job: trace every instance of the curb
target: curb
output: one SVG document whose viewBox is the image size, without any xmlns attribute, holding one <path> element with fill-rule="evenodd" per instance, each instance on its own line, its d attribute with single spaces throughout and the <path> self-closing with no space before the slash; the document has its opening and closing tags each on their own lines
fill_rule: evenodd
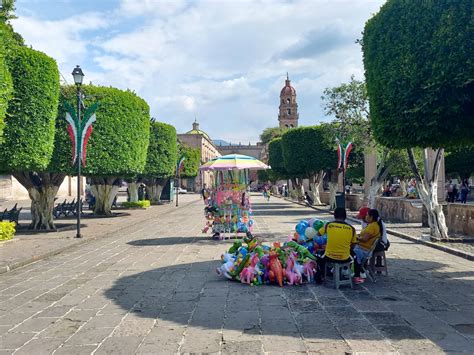
<svg viewBox="0 0 474 355">
<path fill-rule="evenodd" d="M 474 261 L 474 254 L 456 249 L 443 245 L 438 244 L 433 242 L 423 240 L 419 238 L 400 232 L 387 228 L 387 233 L 403 239 L 411 241 L 415 243 L 420 244 L 442 251 L 465 259 L 470 261 Z M 274 196 L 276 197 L 302 206 L 311 208 L 315 210 L 331 214 L 328 210 L 312 206 L 308 206 L 305 204 L 282 197 L 278 196 Z M 346 218 L 353 222 L 359 223 L 360 221 L 352 217 L 348 217 Z"/>
<path fill-rule="evenodd" d="M 13 270 L 36 262 L 41 260 L 61 253 L 68 250 L 86 243 L 97 239 L 97 237 L 91 237 L 77 242 L 73 244 L 57 249 L 38 255 L 25 259 L 21 261 L 10 264 L 0 267 L 0 275 L 9 272 Z"/>
</svg>

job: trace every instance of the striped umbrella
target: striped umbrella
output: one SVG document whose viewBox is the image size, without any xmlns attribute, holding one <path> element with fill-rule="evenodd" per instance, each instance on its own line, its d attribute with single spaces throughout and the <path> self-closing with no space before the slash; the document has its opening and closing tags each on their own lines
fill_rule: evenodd
<svg viewBox="0 0 474 355">
<path fill-rule="evenodd" d="M 270 169 L 270 167 L 259 160 L 253 157 L 243 155 L 235 154 L 227 155 L 215 158 L 202 165 L 199 169 L 203 171 L 208 170 L 240 170 L 244 169 L 255 170 L 263 170 Z"/>
</svg>

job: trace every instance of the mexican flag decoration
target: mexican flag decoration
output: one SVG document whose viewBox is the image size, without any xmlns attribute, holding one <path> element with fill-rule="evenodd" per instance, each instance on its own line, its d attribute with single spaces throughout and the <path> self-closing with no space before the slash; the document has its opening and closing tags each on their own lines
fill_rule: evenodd
<svg viewBox="0 0 474 355">
<path fill-rule="evenodd" d="M 348 142 L 346 146 L 344 148 L 343 146 L 338 138 L 336 138 L 336 141 L 338 145 L 337 150 L 338 156 L 338 160 L 337 169 L 347 170 L 348 162 L 348 158 L 353 148 L 353 144 L 352 142 Z"/>
<path fill-rule="evenodd" d="M 74 165 L 78 156 L 79 156 L 83 166 L 86 166 L 87 145 L 93 129 L 92 125 L 96 120 L 95 112 L 98 107 L 98 103 L 95 103 L 88 108 L 85 112 L 82 121 L 78 116 L 73 106 L 68 103 L 65 103 L 66 111 L 66 120 L 68 124 L 67 130 L 72 143 L 72 164 Z"/>
<path fill-rule="evenodd" d="M 181 173 L 184 168 L 184 162 L 186 158 L 184 157 L 186 156 L 182 156 L 179 160 L 177 166 L 176 173 L 176 177 L 178 177 L 179 178 Z"/>
</svg>

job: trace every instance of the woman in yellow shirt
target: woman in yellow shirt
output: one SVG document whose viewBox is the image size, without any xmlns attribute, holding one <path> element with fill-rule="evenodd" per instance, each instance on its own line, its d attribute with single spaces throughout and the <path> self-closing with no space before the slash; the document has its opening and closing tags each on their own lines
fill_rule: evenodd
<svg viewBox="0 0 474 355">
<path fill-rule="evenodd" d="M 382 222 L 376 209 L 370 209 L 365 219 L 368 225 L 363 229 L 358 237 L 357 236 L 358 244 L 353 248 L 353 252 L 355 256 L 354 271 L 354 278 L 353 280 L 355 284 L 363 283 L 365 280 L 359 276 L 361 271 L 363 261 L 367 257 L 375 242 L 382 236 L 383 232 L 383 227 Z"/>
</svg>

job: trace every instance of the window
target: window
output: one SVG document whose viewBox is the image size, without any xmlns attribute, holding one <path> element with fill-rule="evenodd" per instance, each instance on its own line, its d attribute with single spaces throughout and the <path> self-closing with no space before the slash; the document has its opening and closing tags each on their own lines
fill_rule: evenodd
<svg viewBox="0 0 474 355">
<path fill-rule="evenodd" d="M 290 98 L 287 98 L 287 104 L 290 104 L 291 101 Z"/>
<path fill-rule="evenodd" d="M 286 124 L 285 127 L 288 128 L 289 128 L 288 124 Z"/>
<path fill-rule="evenodd" d="M 292 124 L 290 124 L 290 128 L 294 128 L 294 125 Z"/>
<path fill-rule="evenodd" d="M 287 115 L 291 115 L 291 109 L 287 109 Z"/>
</svg>

